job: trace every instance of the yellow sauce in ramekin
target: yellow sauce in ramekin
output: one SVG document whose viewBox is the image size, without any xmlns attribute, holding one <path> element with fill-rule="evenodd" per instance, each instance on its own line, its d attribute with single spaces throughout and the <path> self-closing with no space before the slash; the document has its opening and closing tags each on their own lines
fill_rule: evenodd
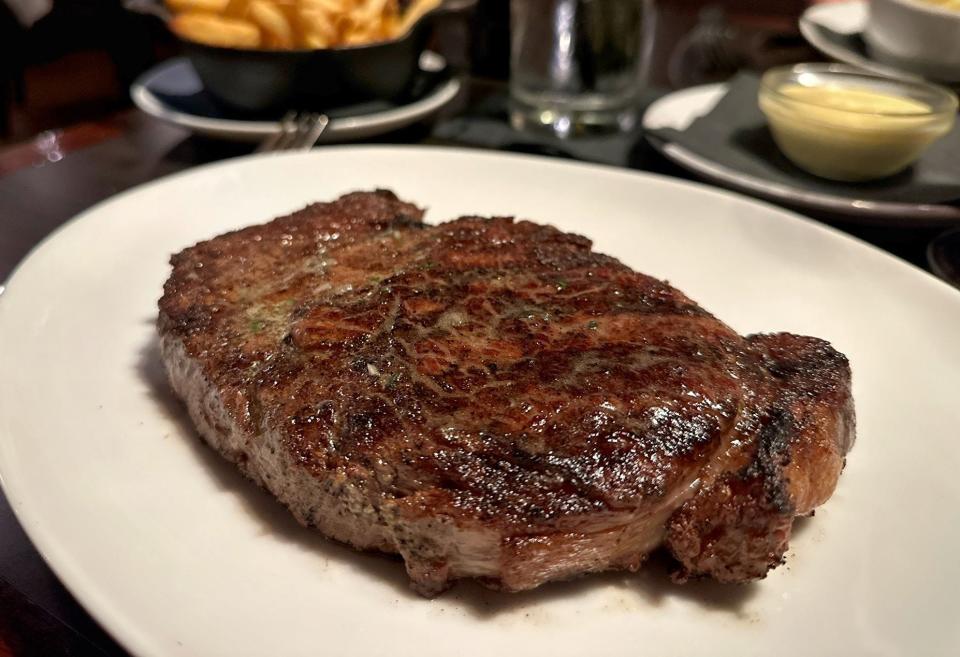
<svg viewBox="0 0 960 657">
<path fill-rule="evenodd" d="M 759 105 L 767 117 L 775 141 L 786 156 L 797 165 L 815 175 L 834 180 L 853 182 L 872 180 L 896 174 L 914 162 L 931 143 L 949 132 L 955 118 L 954 114 L 935 114 L 929 105 L 913 98 L 853 86 L 827 85 L 808 86 L 789 81 L 772 90 L 761 87 Z"/>
</svg>

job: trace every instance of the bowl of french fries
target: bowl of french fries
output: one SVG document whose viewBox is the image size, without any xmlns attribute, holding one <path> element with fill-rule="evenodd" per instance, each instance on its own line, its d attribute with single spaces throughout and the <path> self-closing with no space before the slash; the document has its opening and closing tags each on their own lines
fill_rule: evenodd
<svg viewBox="0 0 960 657">
<path fill-rule="evenodd" d="M 404 96 L 419 73 L 418 62 L 437 18 L 470 9 L 476 0 L 165 0 L 165 15 L 169 28 L 182 42 L 208 93 L 232 111 L 260 115 L 289 110 L 325 110 L 374 99 L 396 99 Z"/>
</svg>

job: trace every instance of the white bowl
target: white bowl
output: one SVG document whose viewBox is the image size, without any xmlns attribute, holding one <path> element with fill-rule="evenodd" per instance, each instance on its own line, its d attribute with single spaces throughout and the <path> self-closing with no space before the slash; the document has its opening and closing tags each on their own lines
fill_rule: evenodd
<svg viewBox="0 0 960 657">
<path fill-rule="evenodd" d="M 932 78 L 949 82 L 960 82 L 960 11 L 948 9 L 924 0 L 871 0 L 869 15 L 864 37 L 872 57 L 882 62 Z"/>
</svg>

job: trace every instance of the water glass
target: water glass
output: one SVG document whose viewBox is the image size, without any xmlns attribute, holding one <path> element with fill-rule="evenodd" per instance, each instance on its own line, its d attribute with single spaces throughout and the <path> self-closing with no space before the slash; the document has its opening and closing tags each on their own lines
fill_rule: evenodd
<svg viewBox="0 0 960 657">
<path fill-rule="evenodd" d="M 511 62 L 510 85 L 512 103 L 511 122 L 518 129 L 545 128 L 562 137 L 593 131 L 629 130 L 636 121 L 635 100 L 640 87 L 643 38 L 643 20 L 648 0 L 511 0 Z"/>
</svg>

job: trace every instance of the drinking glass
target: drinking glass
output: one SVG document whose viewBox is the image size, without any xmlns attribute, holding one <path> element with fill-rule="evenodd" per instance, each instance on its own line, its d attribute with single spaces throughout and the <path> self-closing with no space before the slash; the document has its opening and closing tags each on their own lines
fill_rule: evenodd
<svg viewBox="0 0 960 657">
<path fill-rule="evenodd" d="M 648 0 L 511 0 L 511 123 L 518 129 L 545 128 L 562 137 L 590 131 L 630 130 L 636 120 L 635 100 L 640 86 L 641 74 L 643 20 Z"/>
</svg>

